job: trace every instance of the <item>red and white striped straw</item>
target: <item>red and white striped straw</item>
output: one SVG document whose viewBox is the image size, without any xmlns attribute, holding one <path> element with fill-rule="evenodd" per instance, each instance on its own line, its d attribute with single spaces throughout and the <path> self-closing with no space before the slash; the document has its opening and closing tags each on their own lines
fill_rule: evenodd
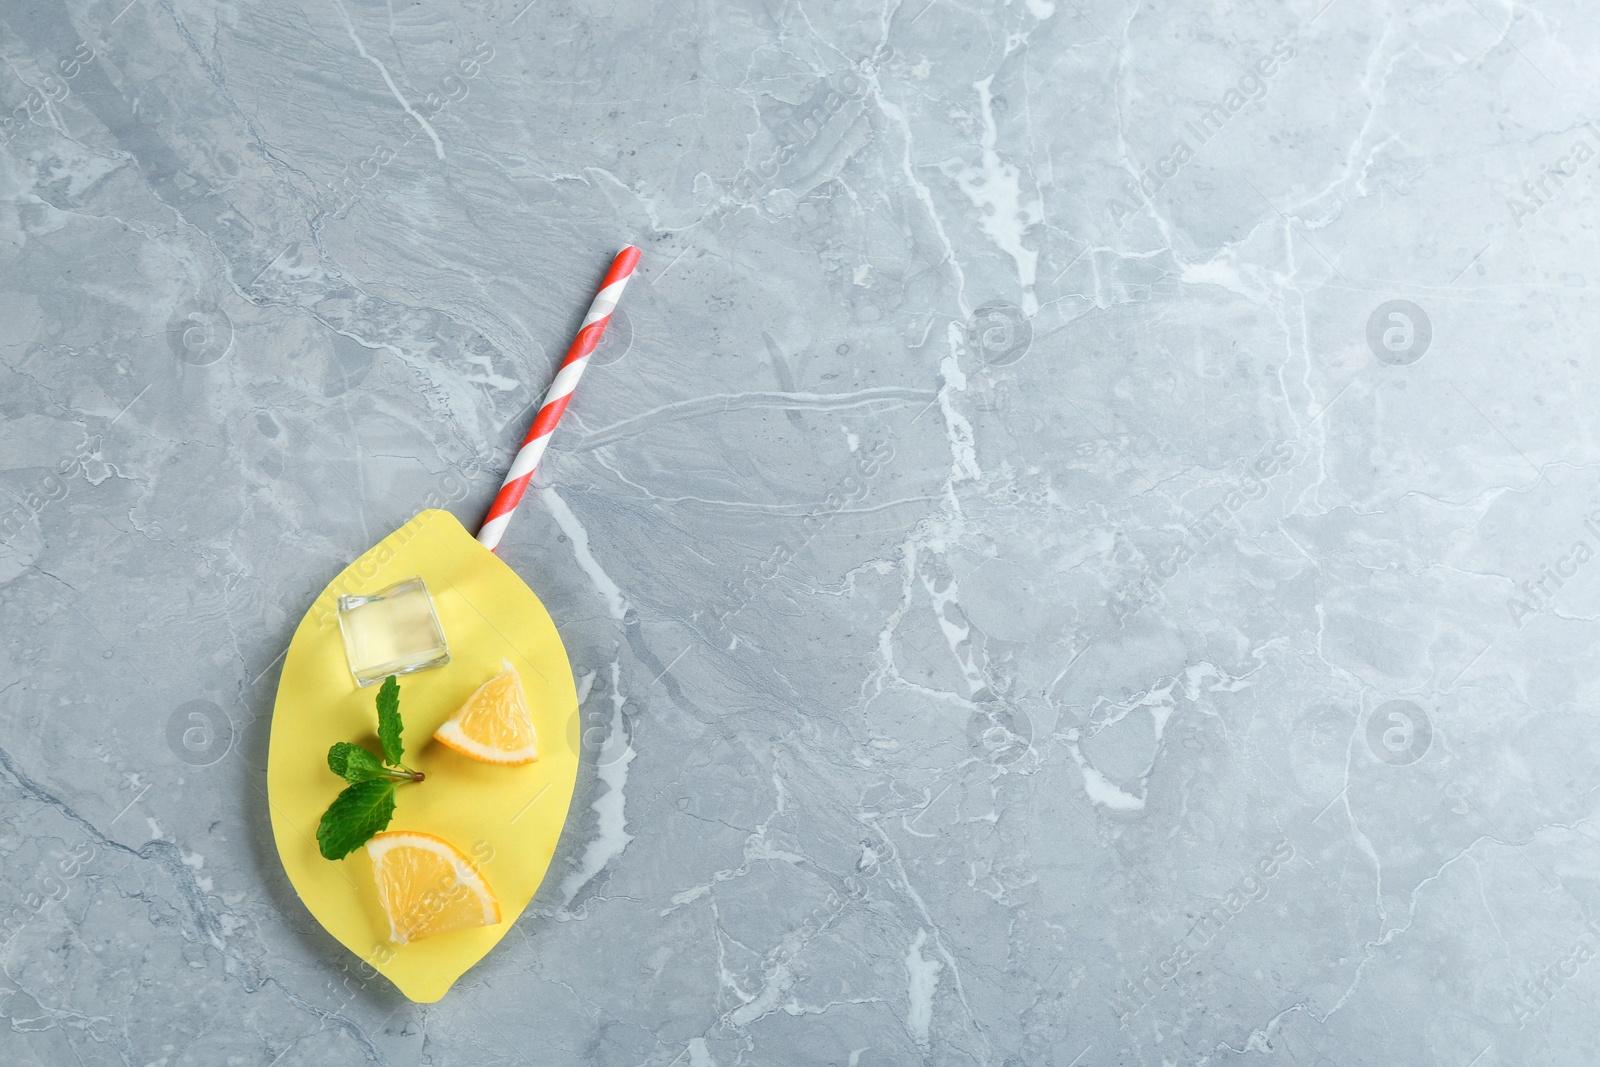
<svg viewBox="0 0 1600 1067">
<path fill-rule="evenodd" d="M 593 351 L 599 342 L 640 256 L 639 248 L 629 245 L 616 255 L 594 299 L 543 400 L 541 407 L 492 504 L 476 539 L 491 551 L 495 551 L 511 518 L 536 470 L 550 437 L 561 417 Z"/>
</svg>

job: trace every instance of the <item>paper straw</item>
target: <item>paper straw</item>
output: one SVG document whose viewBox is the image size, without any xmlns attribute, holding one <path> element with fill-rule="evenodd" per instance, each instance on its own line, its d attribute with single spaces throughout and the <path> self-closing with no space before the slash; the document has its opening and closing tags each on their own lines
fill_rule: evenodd
<svg viewBox="0 0 1600 1067">
<path fill-rule="evenodd" d="M 476 539 L 491 551 L 495 551 L 513 514 L 538 466 L 550 437 L 561 417 L 593 351 L 599 342 L 640 256 L 640 250 L 630 244 L 616 255 L 594 299 L 543 400 L 541 407 L 492 504 Z"/>
</svg>

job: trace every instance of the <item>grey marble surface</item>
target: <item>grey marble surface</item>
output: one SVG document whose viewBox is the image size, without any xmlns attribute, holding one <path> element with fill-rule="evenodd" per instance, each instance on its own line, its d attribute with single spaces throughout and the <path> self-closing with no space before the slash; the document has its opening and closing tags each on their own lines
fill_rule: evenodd
<svg viewBox="0 0 1600 1067">
<path fill-rule="evenodd" d="M 0 1060 L 7 1064 L 810 1065 L 1587 1065 L 1600 1061 L 1600 882 L 1595 655 L 1600 452 L 1593 420 L 1600 26 L 1579 0 L 1207 4 L 1080 0 L 749 3 L 523 0 L 436 4 L 2 0 L 0 44 Z M 323 582 L 428 502 L 477 524 L 612 251 L 631 240 L 645 259 L 501 552 L 551 608 L 584 696 L 585 757 L 566 833 L 546 883 L 513 932 L 438 1005 L 408 1003 L 317 927 L 279 868 L 262 795 L 272 702 L 287 638 Z"/>
</svg>

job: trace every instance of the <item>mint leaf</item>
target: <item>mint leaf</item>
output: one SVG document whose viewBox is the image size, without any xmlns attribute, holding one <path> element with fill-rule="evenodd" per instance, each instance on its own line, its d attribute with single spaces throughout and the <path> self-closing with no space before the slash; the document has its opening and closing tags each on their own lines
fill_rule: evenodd
<svg viewBox="0 0 1600 1067">
<path fill-rule="evenodd" d="M 317 831 L 318 850 L 329 860 L 340 860 L 360 847 L 389 825 L 395 810 L 395 788 L 397 781 L 422 782 L 425 776 L 422 772 L 409 770 L 402 765 L 402 724 L 399 712 L 399 686 L 396 676 L 389 676 L 377 693 L 378 733 L 383 755 L 381 759 L 362 746 L 347 742 L 334 743 L 327 753 L 327 763 L 330 770 L 350 783 L 335 799 L 322 816 Z"/>
<path fill-rule="evenodd" d="M 402 726 L 399 710 L 399 689 L 397 678 L 391 674 L 382 685 L 376 698 L 379 723 L 378 734 L 383 753 L 384 761 L 392 766 L 400 766 L 403 754 L 401 734 Z"/>
<path fill-rule="evenodd" d="M 394 777 L 384 767 L 378 758 L 365 748 L 348 742 L 339 742 L 331 747 L 328 754 L 328 765 L 333 772 L 351 783 L 356 783 L 374 779 Z"/>
<path fill-rule="evenodd" d="M 357 747 L 347 742 L 339 742 L 330 747 L 327 756 L 328 766 L 333 773 L 341 777 L 345 776 L 348 760 L 348 752 Z"/>
<path fill-rule="evenodd" d="M 317 832 L 319 850 L 326 859 L 339 860 L 359 848 L 375 834 L 385 829 L 392 818 L 395 808 L 395 784 L 385 780 L 368 780 L 347 786 L 332 803 L 322 817 Z"/>
</svg>

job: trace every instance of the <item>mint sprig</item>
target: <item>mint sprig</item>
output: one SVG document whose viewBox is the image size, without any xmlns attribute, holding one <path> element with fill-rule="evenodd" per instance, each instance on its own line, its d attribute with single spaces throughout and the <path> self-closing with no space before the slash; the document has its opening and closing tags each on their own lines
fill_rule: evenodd
<svg viewBox="0 0 1600 1067">
<path fill-rule="evenodd" d="M 327 762 L 331 771 L 349 783 L 322 815 L 317 832 L 319 851 L 328 860 L 340 860 L 360 847 L 389 824 L 395 809 L 395 787 L 400 782 L 422 782 L 426 775 L 403 766 L 402 724 L 399 712 L 399 688 L 396 676 L 389 676 L 381 687 L 376 700 L 379 723 L 378 732 L 383 754 L 382 760 L 365 748 L 349 742 L 337 742 L 328 751 Z"/>
</svg>

